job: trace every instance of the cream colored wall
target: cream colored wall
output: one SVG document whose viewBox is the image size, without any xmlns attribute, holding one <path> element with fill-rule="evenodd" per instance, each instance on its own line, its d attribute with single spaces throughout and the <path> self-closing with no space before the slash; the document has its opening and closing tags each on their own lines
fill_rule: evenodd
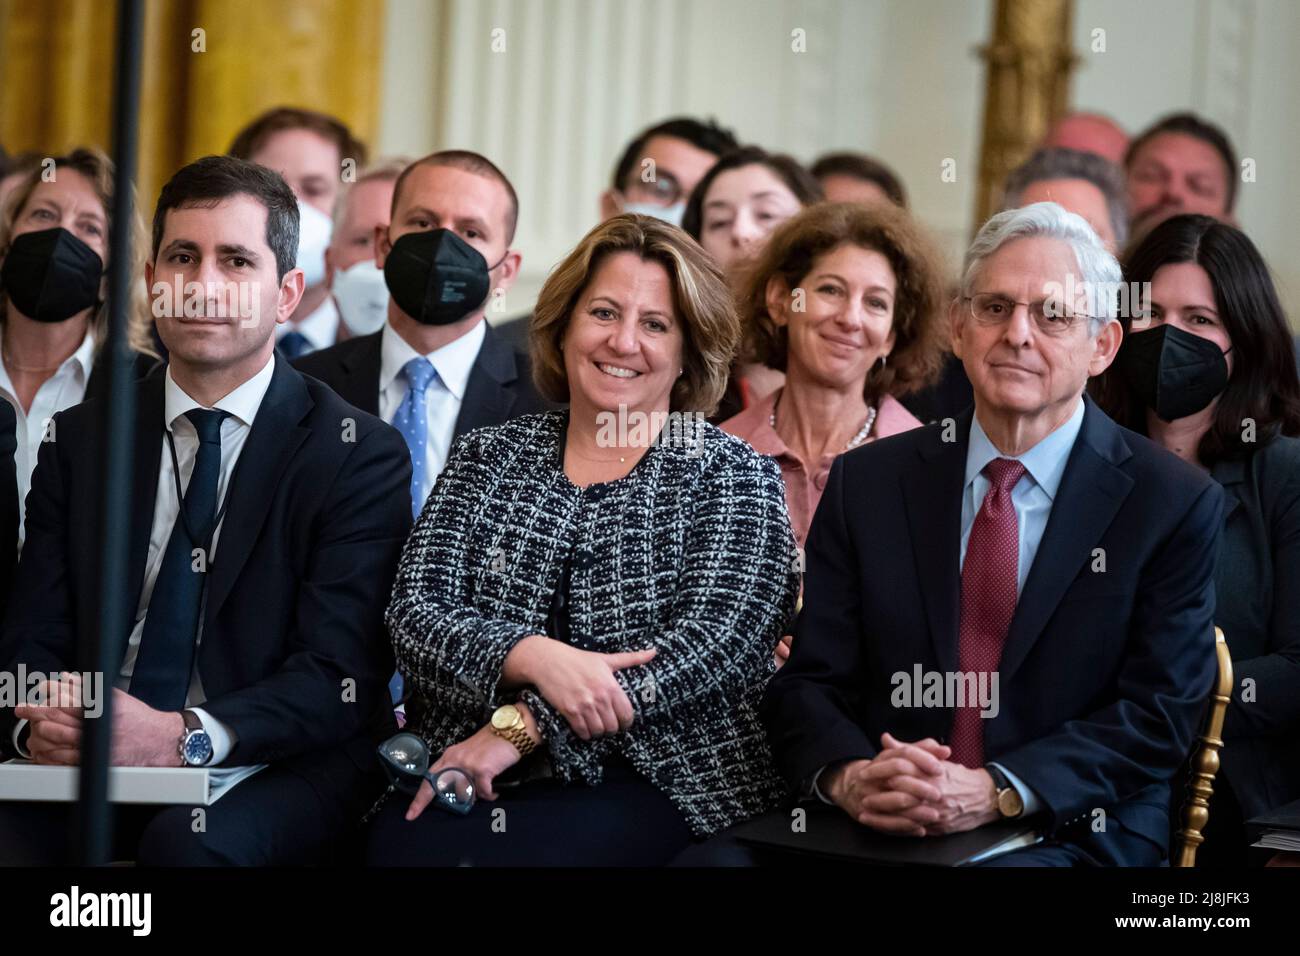
<svg viewBox="0 0 1300 956">
<path fill-rule="evenodd" d="M 505 316 L 527 311 L 548 269 L 596 222 L 597 198 L 624 143 L 640 128 L 676 112 L 715 116 L 743 139 L 808 160 L 831 148 L 865 149 L 901 171 L 917 216 L 936 232 L 955 266 L 971 233 L 984 72 L 974 50 L 989 34 L 992 0 L 389 0 L 380 151 L 412 153 L 453 146 L 480 150 L 503 166 L 521 194 L 518 246 L 524 253 L 524 275 L 505 303 Z M 1300 208 L 1300 181 L 1288 160 L 1300 154 L 1300 66 L 1288 45 L 1300 32 L 1300 5 L 1286 0 L 1078 0 L 1075 7 L 1075 48 L 1082 58 L 1072 87 L 1075 105 L 1107 112 L 1133 131 L 1169 110 L 1193 108 L 1228 129 L 1242 156 L 1256 159 L 1258 182 L 1241 186 L 1240 221 L 1268 257 L 1294 313 L 1300 311 L 1300 258 L 1294 255 L 1289 221 Z M 1106 52 L 1091 53 L 1094 28 L 1106 30 Z M 956 160 L 956 182 L 941 178 L 944 159 Z M 794 30 L 804 30 L 805 52 L 793 51 Z"/>
</svg>

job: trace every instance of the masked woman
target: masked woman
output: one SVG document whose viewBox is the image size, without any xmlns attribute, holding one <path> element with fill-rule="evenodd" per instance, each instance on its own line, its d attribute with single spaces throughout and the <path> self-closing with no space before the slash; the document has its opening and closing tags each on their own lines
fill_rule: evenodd
<svg viewBox="0 0 1300 956">
<path fill-rule="evenodd" d="M 98 365 L 107 331 L 107 263 L 114 181 L 111 160 L 95 149 L 77 149 L 27 173 L 7 197 L 0 211 L 0 398 L 12 404 L 16 417 L 16 465 L 20 515 L 48 421 L 58 412 L 93 396 L 107 385 Z M 133 285 L 127 342 L 136 355 L 137 373 L 147 372 L 157 358 L 151 338 L 142 272 L 146 248 L 144 228 L 135 216 L 130 229 Z"/>
<path fill-rule="evenodd" d="M 1175 454 L 1209 471 L 1227 492 L 1216 575 L 1216 623 L 1223 629 L 1234 663 L 1234 691 L 1224 730 L 1225 743 L 1200 865 L 1249 863 L 1243 821 L 1300 797 L 1300 439 L 1300 388 L 1288 325 L 1267 268 L 1255 246 L 1240 230 L 1203 215 L 1180 215 L 1161 223 L 1128 255 L 1124 275 L 1130 297 L 1150 285 L 1135 318 L 1125 319 L 1125 339 L 1115 363 L 1096 385 L 1097 400 L 1118 422 L 1145 434 Z"/>
</svg>

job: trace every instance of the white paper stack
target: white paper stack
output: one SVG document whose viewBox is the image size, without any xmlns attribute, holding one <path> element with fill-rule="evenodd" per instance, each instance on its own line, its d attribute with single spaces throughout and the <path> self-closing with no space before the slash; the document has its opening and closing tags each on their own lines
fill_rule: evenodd
<svg viewBox="0 0 1300 956">
<path fill-rule="evenodd" d="M 114 803 L 130 804 L 193 805 L 209 805 L 214 799 L 207 768 L 112 767 L 109 772 L 109 800 Z M 79 767 L 38 765 L 26 760 L 0 761 L 0 800 L 63 802 L 73 802 L 78 799 Z"/>
</svg>

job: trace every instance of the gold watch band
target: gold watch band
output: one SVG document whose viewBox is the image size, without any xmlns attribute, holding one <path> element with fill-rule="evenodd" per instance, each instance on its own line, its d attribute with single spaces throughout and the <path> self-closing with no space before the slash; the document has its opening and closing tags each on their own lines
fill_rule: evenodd
<svg viewBox="0 0 1300 956">
<path fill-rule="evenodd" d="M 492 727 L 493 733 L 511 743 L 519 753 L 521 757 L 526 756 L 536 747 L 536 743 L 529 735 L 525 726 L 522 722 L 502 730 Z"/>
</svg>

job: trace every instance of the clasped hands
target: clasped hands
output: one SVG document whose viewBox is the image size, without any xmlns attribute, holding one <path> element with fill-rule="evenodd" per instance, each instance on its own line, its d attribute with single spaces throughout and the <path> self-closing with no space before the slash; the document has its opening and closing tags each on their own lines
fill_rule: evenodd
<svg viewBox="0 0 1300 956">
<path fill-rule="evenodd" d="M 34 763 L 46 765 L 79 765 L 83 728 L 82 686 L 78 675 L 67 675 L 59 681 L 43 681 L 38 689 L 40 703 L 23 703 L 14 708 L 16 717 L 30 721 L 27 748 Z M 181 713 L 159 711 L 121 690 L 113 687 L 113 719 L 110 762 L 115 766 L 183 766 L 178 744 L 185 727 Z"/>
<path fill-rule="evenodd" d="M 818 786 L 824 795 L 860 823 L 881 832 L 909 836 L 927 836 L 968 831 L 998 819 L 995 785 L 985 769 L 971 769 L 949 760 L 952 749 L 929 738 L 914 743 L 902 742 L 885 732 L 881 739 L 881 749 L 875 758 L 848 761 L 824 772 Z"/>
</svg>

